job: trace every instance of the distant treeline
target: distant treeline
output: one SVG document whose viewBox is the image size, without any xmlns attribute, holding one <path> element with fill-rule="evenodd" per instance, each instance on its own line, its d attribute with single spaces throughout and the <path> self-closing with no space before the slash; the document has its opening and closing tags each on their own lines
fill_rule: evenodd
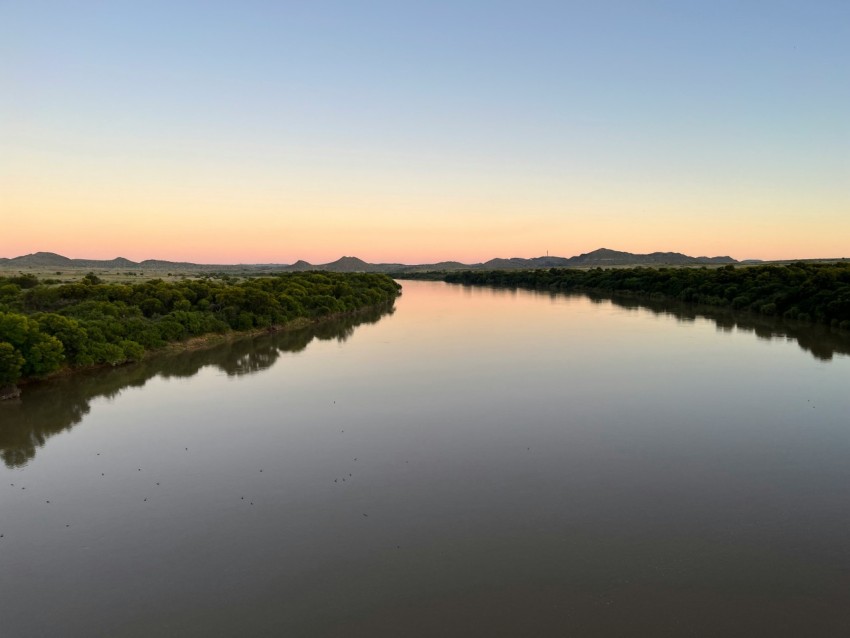
<svg viewBox="0 0 850 638">
<path fill-rule="evenodd" d="M 419 277 L 414 274 L 404 275 L 409 278 L 440 279 L 453 283 L 559 291 L 598 291 L 608 293 L 627 293 L 652 299 L 668 299 L 731 308 L 790 319 L 823 323 L 850 330 L 850 263 L 812 264 L 799 262 L 785 265 L 737 266 L 729 265 L 718 268 L 653 268 L 645 267 L 614 269 L 557 269 L 513 271 L 503 270 L 446 272 L 436 276 L 432 272 Z"/>
<path fill-rule="evenodd" d="M 0 389 L 22 379 L 44 377 L 64 367 L 81 367 L 139 360 L 146 351 L 202 335 L 276 327 L 298 320 L 309 321 L 393 302 L 401 287 L 386 275 L 305 272 L 239 280 L 225 276 L 215 278 L 187 279 L 171 283 L 157 279 L 135 284 L 104 283 L 94 274 L 87 275 L 79 282 L 61 285 L 29 275 L 0 278 Z"/>
</svg>

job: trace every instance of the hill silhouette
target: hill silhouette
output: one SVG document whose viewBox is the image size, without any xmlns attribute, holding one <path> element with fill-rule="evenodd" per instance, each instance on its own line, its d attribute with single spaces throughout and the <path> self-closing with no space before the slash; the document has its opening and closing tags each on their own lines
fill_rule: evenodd
<svg viewBox="0 0 850 638">
<path fill-rule="evenodd" d="M 530 258 L 496 258 L 480 263 L 466 264 L 456 261 L 447 261 L 429 264 L 370 263 L 353 256 L 344 256 L 335 261 L 324 264 L 312 264 L 301 259 L 291 264 L 202 264 L 151 259 L 137 262 L 121 257 L 108 260 L 74 259 L 50 252 L 38 252 L 12 258 L 0 258 L 0 267 L 10 268 L 89 269 L 230 271 L 278 272 L 316 270 L 334 272 L 401 272 L 431 270 L 502 269 L 519 269 L 643 265 L 687 265 L 740 263 L 729 256 L 694 257 L 675 252 L 655 252 L 647 254 L 638 254 L 603 248 L 571 257 L 545 256 Z"/>
</svg>

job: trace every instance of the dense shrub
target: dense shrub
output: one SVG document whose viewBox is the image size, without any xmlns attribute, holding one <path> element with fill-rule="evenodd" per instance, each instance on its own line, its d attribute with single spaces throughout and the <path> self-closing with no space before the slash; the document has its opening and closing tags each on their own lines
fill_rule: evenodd
<svg viewBox="0 0 850 638">
<path fill-rule="evenodd" d="M 237 280 L 233 278 L 186 280 L 170 283 L 158 279 L 134 284 L 107 284 L 91 273 L 77 283 L 52 285 L 28 275 L 0 279 L 0 386 L 28 377 L 42 377 L 66 365 L 118 364 L 140 359 L 145 351 L 161 347 L 168 343 L 211 333 L 272 327 L 300 318 L 315 319 L 390 302 L 398 295 L 400 288 L 391 278 L 379 274 L 306 272 Z"/>
<path fill-rule="evenodd" d="M 757 313 L 807 321 L 815 321 L 846 328 L 850 319 L 850 263 L 817 264 L 797 262 L 789 265 L 726 266 L 718 268 L 651 268 L 647 267 L 580 270 L 566 268 L 539 270 L 463 271 L 443 273 L 438 277 L 453 283 L 567 291 L 585 291 L 624 292 L 655 299 L 665 298 L 752 311 Z M 422 278 L 435 279 L 434 273 L 425 273 Z M 416 273 L 404 277 L 417 278 Z"/>
</svg>

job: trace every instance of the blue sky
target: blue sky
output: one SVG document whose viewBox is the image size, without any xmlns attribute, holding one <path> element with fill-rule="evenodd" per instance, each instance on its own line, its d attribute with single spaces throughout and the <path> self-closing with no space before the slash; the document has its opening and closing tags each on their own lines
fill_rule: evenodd
<svg viewBox="0 0 850 638">
<path fill-rule="evenodd" d="M 594 249 L 602 241 L 624 250 L 676 250 L 764 257 L 841 256 L 835 230 L 850 234 L 850 3 L 846 2 L 194 2 L 0 2 L 0 142 L 0 168 L 11 177 L 5 212 L 39 221 L 21 225 L 16 240 L 0 239 L 0 253 L 54 248 L 101 255 L 117 249 L 147 257 L 156 246 L 154 221 L 172 220 L 183 242 L 165 246 L 169 257 L 214 257 L 228 241 L 227 257 L 251 261 L 335 258 L 337 252 L 405 261 L 450 255 L 468 259 L 537 254 L 544 248 L 563 255 Z M 237 213 L 245 220 L 282 232 L 278 245 L 254 234 L 226 232 L 224 217 Z M 78 225 L 80 236 L 44 236 L 43 228 L 52 221 L 60 229 Z M 123 215 L 128 232 L 112 221 L 112 240 L 96 232 L 111 215 Z M 189 232 L 208 217 L 213 230 L 194 242 Z"/>
</svg>

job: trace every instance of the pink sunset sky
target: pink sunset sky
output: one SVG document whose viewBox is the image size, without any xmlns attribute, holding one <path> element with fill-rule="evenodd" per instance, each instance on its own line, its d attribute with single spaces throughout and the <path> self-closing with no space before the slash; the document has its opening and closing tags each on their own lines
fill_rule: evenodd
<svg viewBox="0 0 850 638">
<path fill-rule="evenodd" d="M 850 257 L 850 85 L 846 79 L 848 5 L 828 2 L 817 12 L 789 6 L 730 11 L 705 3 L 670 11 L 638 5 L 544 3 L 534 11 L 469 3 L 352 7 L 215 4 L 205 8 L 154 2 L 57 4 L 48 12 L 31 3 L 9 3 L 0 8 L 1 80 L 5 97 L 0 102 L 0 257 L 47 251 L 78 258 L 153 258 L 206 263 L 327 262 L 348 254 L 372 262 L 482 261 L 495 257 L 571 256 L 603 247 L 639 253 L 664 251 L 763 259 Z"/>
</svg>

